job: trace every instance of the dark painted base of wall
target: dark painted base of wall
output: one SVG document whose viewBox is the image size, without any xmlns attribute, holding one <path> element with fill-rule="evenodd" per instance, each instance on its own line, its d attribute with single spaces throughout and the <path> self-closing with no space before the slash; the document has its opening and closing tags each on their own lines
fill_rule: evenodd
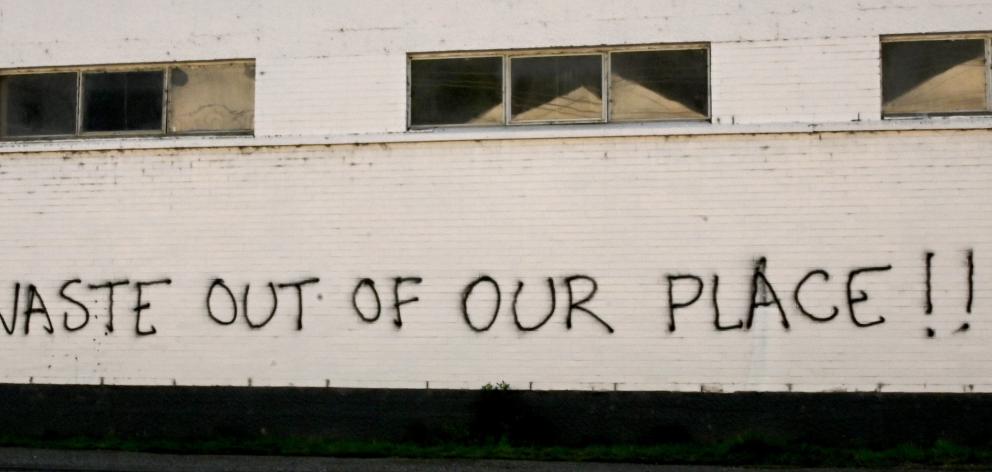
<svg viewBox="0 0 992 472">
<path fill-rule="evenodd" d="M 410 390 L 310 388 L 64 386 L 0 384 L 0 432 L 9 437 L 48 439 L 84 436 L 147 439 L 318 437 L 334 440 L 373 440 L 402 442 L 471 441 L 505 438 L 516 444 L 558 446 L 724 441 L 745 434 L 776 440 L 837 447 L 863 446 L 880 448 L 905 443 L 928 445 L 939 439 L 975 446 L 992 446 L 992 394 L 802 393 L 723 393 Z"/>
</svg>

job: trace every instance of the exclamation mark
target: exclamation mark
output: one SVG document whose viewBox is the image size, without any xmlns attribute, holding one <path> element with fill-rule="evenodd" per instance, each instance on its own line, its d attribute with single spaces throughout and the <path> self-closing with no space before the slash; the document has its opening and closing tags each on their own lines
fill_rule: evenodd
<svg viewBox="0 0 992 472">
<path fill-rule="evenodd" d="M 972 311 L 974 286 L 974 259 L 973 250 L 969 249 L 967 252 L 968 275 L 967 292 L 966 313 L 970 315 Z M 966 320 L 954 333 L 967 331 L 970 327 L 970 324 Z"/>
<path fill-rule="evenodd" d="M 925 315 L 931 315 L 933 311 L 933 308 L 931 292 L 932 292 L 931 273 L 932 260 L 935 253 L 927 251 L 925 257 L 925 264 L 926 302 Z M 934 329 L 930 327 L 926 327 L 926 337 L 933 338 L 936 334 Z"/>
</svg>

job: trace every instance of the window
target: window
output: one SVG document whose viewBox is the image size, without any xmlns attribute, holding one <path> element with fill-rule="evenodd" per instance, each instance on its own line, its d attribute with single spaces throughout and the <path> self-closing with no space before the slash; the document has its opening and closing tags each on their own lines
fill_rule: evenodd
<svg viewBox="0 0 992 472">
<path fill-rule="evenodd" d="M 518 123 L 557 121 L 561 122 L 601 120 L 603 112 L 602 59 L 600 55 L 577 55 L 571 56 L 527 57 L 511 58 L 511 101 L 512 107 L 511 122 Z"/>
<path fill-rule="evenodd" d="M 3 136 L 17 137 L 28 136 L 52 136 L 73 134 L 75 130 L 75 119 L 77 95 L 76 90 L 77 78 L 75 73 L 49 73 L 12 76 L 0 78 L 0 121 L 2 125 L 0 132 Z"/>
<path fill-rule="evenodd" d="M 168 132 L 173 133 L 240 131 L 249 132 L 253 129 L 255 68 L 254 63 L 232 63 L 230 64 L 186 65 L 177 66 L 170 68 L 170 88 L 168 114 Z"/>
<path fill-rule="evenodd" d="M 621 121 L 666 119 L 677 120 L 699 120 L 708 118 L 708 63 L 705 49 L 687 49 L 685 50 L 628 52 L 611 54 L 611 119 Z"/>
<path fill-rule="evenodd" d="M 83 74 L 83 132 L 140 131 L 160 130 L 162 126 L 163 79 L 165 74 L 161 71 L 145 71 L 141 72 L 104 72 Z"/>
<path fill-rule="evenodd" d="M 989 35 L 962 35 L 925 37 L 917 36 L 884 38 L 881 44 L 883 115 L 890 116 L 986 113 L 991 111 L 989 97 Z"/>
<path fill-rule="evenodd" d="M 500 124 L 503 119 L 502 78 L 503 70 L 502 59 L 498 57 L 481 57 L 428 60 L 418 60 L 411 63 L 411 85 L 412 121 L 422 125 L 490 124 Z"/>
<path fill-rule="evenodd" d="M 581 48 L 560 50 L 446 55 L 426 54 L 410 56 L 410 96 L 409 125 L 412 129 L 445 126 L 504 125 L 548 123 L 595 123 L 628 121 L 709 120 L 708 46 L 699 44 L 680 45 L 615 48 Z"/>
<path fill-rule="evenodd" d="M 254 108 L 254 61 L 228 61 L 205 63 L 68 68 L 50 71 L 0 71 L 0 137 L 8 139 L 211 133 L 249 133 L 253 130 Z"/>
</svg>

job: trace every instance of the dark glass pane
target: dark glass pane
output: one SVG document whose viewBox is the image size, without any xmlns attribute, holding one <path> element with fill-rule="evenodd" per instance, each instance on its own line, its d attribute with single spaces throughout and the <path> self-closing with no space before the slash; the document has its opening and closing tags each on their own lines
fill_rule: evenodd
<svg viewBox="0 0 992 472">
<path fill-rule="evenodd" d="M 980 111 L 986 110 L 986 81 L 984 53 L 984 40 L 942 40 L 930 41 L 891 42 L 882 44 L 883 113 L 938 113 Z"/>
<path fill-rule="evenodd" d="M 56 73 L 54 74 L 35 74 L 3 77 L 0 81 L 0 96 L 2 96 L 3 126 L 3 135 L 11 137 L 58 135 L 70 135 L 75 133 L 76 86 L 76 73 Z"/>
<path fill-rule="evenodd" d="M 163 71 L 144 71 L 139 72 L 89 73 L 84 75 L 84 108 L 83 127 L 84 131 L 114 131 L 161 130 L 162 124 Z"/>
<path fill-rule="evenodd" d="M 429 60 L 415 60 L 411 62 L 411 125 L 460 124 L 501 124 L 503 120 L 502 89 L 502 57 L 485 57 L 483 58 L 464 58 Z"/>
<path fill-rule="evenodd" d="M 618 120 L 701 119 L 708 117 L 708 72 L 706 49 L 679 50 L 614 53 L 611 57 L 611 119 Z"/>
<path fill-rule="evenodd" d="M 511 96 L 512 122 L 587 120 L 602 119 L 602 60 L 600 55 L 586 55 L 584 56 L 555 56 L 549 57 L 515 58 L 511 60 L 512 87 Z"/>
</svg>

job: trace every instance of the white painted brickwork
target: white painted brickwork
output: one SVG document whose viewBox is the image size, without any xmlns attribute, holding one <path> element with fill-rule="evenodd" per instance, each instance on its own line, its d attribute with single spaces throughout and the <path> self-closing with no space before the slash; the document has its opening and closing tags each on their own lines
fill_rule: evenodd
<svg viewBox="0 0 992 472">
<path fill-rule="evenodd" d="M 0 332 L 1 382 L 217 385 L 281 385 L 474 389 L 503 379 L 514 388 L 654 390 L 773 390 L 992 391 L 992 162 L 992 120 L 984 118 L 883 122 L 880 117 L 878 34 L 988 30 L 992 24 L 992 1 L 500 1 L 360 2 L 108 1 L 74 2 L 3 0 L 0 4 L 0 68 L 232 58 L 256 58 L 256 137 L 223 139 L 197 138 L 0 143 L 0 314 L 10 323 L 15 283 L 21 284 L 16 335 Z M 713 124 L 601 125 L 424 132 L 406 132 L 406 54 L 413 52 L 684 42 L 711 42 Z M 242 317 L 228 327 L 210 320 L 204 304 L 212 279 L 229 283 L 240 305 L 244 283 L 251 283 L 251 319 L 265 319 L 270 302 L 267 284 L 319 277 L 320 283 L 303 288 L 304 328 L 297 331 L 294 289 L 280 288 L 277 314 L 266 327 L 251 331 Z M 784 330 L 774 307 L 759 308 L 750 330 L 714 330 L 711 276 L 719 274 L 718 304 L 724 325 L 746 318 L 755 261 L 762 257 L 792 327 Z M 489 332 L 474 333 L 461 317 L 462 289 L 483 273 L 495 278 L 503 291 L 499 317 Z M 156 335 L 135 335 L 135 285 L 115 290 L 115 331 L 106 333 L 107 292 L 85 288 L 108 280 L 153 280 L 168 277 L 173 285 L 146 287 L 142 329 L 156 328 Z M 667 274 L 702 276 L 706 288 L 698 302 L 676 312 L 676 331 L 668 331 Z M 596 278 L 599 292 L 585 306 L 612 326 L 614 334 L 579 310 L 567 330 L 568 295 L 563 278 L 578 274 Z M 383 304 L 379 321 L 365 324 L 352 308 L 351 291 L 364 276 L 374 280 Z M 537 332 L 518 332 L 510 310 L 518 278 L 526 283 L 517 307 L 526 326 L 538 323 L 549 306 L 546 277 L 554 277 L 558 301 L 552 319 Z M 889 264 L 892 270 L 858 275 L 851 293 L 870 297 L 855 306 L 859 320 L 886 322 L 858 329 L 848 314 L 846 284 L 851 269 Z M 792 297 L 797 281 L 814 268 L 828 271 L 831 279 L 812 278 L 802 293 L 802 303 L 819 316 L 839 308 L 838 317 L 820 324 L 799 313 Z M 34 314 L 27 337 L 23 326 L 27 284 L 36 284 L 56 327 L 46 334 L 43 314 Z M 66 292 L 86 305 L 94 318 L 80 331 L 67 332 L 62 322 L 81 323 L 81 310 L 58 295 L 63 282 L 79 278 Z M 393 277 L 415 277 L 424 282 L 404 284 L 403 326 L 394 326 Z M 482 283 L 468 306 L 477 325 L 485 325 L 490 287 Z M 931 316 L 926 314 L 925 252 L 933 252 Z M 969 249 L 974 252 L 973 311 L 967 315 Z M 216 292 L 217 315 L 230 316 L 224 293 Z M 687 301 L 691 282 L 681 282 L 675 300 Z M 576 283 L 575 298 L 583 299 L 589 287 Z M 375 304 L 361 297 L 360 306 L 370 314 Z"/>
</svg>

